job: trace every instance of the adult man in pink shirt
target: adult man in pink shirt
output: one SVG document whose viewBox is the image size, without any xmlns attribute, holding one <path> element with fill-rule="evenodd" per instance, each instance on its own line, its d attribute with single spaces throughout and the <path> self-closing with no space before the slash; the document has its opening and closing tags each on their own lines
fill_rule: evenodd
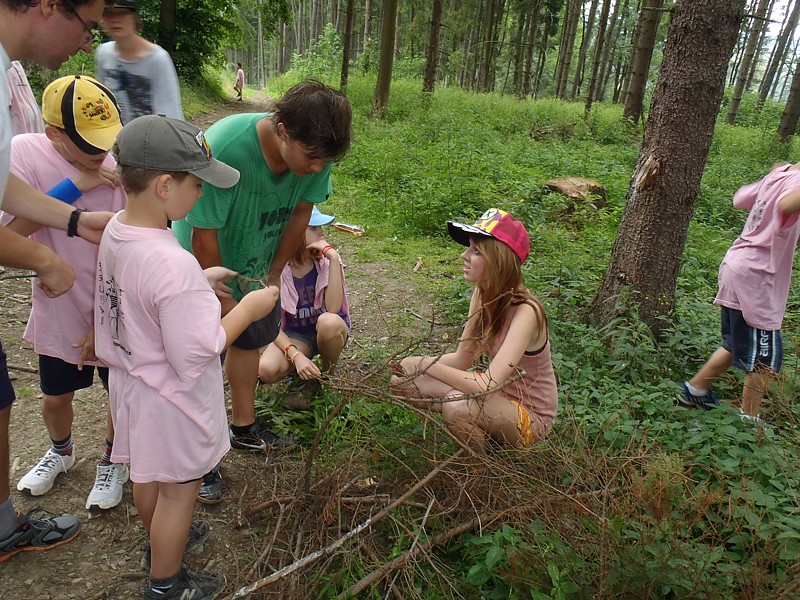
<svg viewBox="0 0 800 600">
<path fill-rule="evenodd" d="M 758 421 L 761 402 L 770 380 L 781 368 L 783 349 L 780 330 L 787 304 L 794 254 L 800 234 L 800 163 L 793 165 L 783 163 L 776 166 L 764 179 L 740 188 L 733 197 L 734 207 L 751 211 L 743 230 L 726 254 L 719 271 L 719 290 L 714 302 L 722 306 L 722 344 L 693 378 L 683 383 L 683 393 L 677 396 L 678 403 L 710 409 L 720 404 L 710 391 L 711 385 L 732 365 L 746 372 L 741 404 L 742 419 Z"/>
<path fill-rule="evenodd" d="M 29 60 L 55 70 L 71 56 L 80 51 L 90 52 L 94 32 L 102 16 L 105 0 L 0 0 L 0 73 L 6 74 L 12 60 Z M 9 482 L 9 450 L 8 435 L 11 406 L 14 396 L 7 370 L 5 353 L 0 345 L 0 563 L 20 552 L 48 550 L 71 540 L 80 532 L 80 522 L 71 515 L 49 518 L 39 518 L 30 513 L 17 517 L 10 495 Z M 33 220 L 43 225 L 65 229 L 73 236 L 77 235 L 97 243 L 111 213 L 83 213 L 34 189 L 9 173 L 11 125 L 7 84 L 3 81 L 0 85 L 0 203 L 5 211 L 20 217 Z M 70 266 L 52 251 L 40 244 L 0 226 L 0 264 L 35 271 L 44 292 L 53 298 L 65 292 L 73 285 L 75 276 Z"/>
</svg>

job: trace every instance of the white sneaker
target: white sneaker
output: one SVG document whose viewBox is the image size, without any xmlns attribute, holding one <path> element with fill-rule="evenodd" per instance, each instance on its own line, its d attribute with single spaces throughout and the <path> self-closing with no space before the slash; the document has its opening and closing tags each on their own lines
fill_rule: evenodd
<svg viewBox="0 0 800 600">
<path fill-rule="evenodd" d="M 74 447 L 72 455 L 61 455 L 55 452 L 50 448 L 45 455 L 39 461 L 36 466 L 29 471 L 17 484 L 17 490 L 28 493 L 33 496 L 38 496 L 43 495 L 52 489 L 55 480 L 58 474 L 67 472 L 76 462 L 76 455 Z"/>
<path fill-rule="evenodd" d="M 104 465 L 98 464 L 96 468 L 96 476 L 93 488 L 90 492 L 86 502 L 86 509 L 98 508 L 104 510 L 112 508 L 116 506 L 121 502 L 123 494 L 123 488 L 129 477 L 129 469 L 127 464 L 113 463 L 115 464 Z"/>
</svg>

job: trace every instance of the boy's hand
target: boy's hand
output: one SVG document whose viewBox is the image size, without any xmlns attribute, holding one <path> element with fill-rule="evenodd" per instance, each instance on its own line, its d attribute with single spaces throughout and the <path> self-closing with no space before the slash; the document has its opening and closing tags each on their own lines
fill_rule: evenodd
<svg viewBox="0 0 800 600">
<path fill-rule="evenodd" d="M 237 276 L 237 272 L 231 270 L 221 266 L 216 266 L 205 269 L 204 273 L 208 281 L 218 298 L 232 298 L 232 289 L 225 285 L 225 281 Z"/>
<path fill-rule="evenodd" d="M 48 297 L 54 298 L 68 291 L 74 283 L 75 279 L 75 275 L 70 265 L 47 248 L 48 255 L 47 259 L 38 267 L 35 270 L 40 280 L 38 285 Z"/>
<path fill-rule="evenodd" d="M 119 180 L 115 171 L 102 165 L 98 170 L 86 170 L 82 171 L 77 175 L 71 178 L 72 182 L 81 192 L 86 193 L 102 185 L 109 187 L 111 189 L 115 189 L 119 184 Z"/>
<path fill-rule="evenodd" d="M 97 357 L 95 353 L 95 342 L 94 327 L 90 327 L 82 339 L 77 343 L 73 344 L 73 348 L 81 348 L 77 364 L 78 370 L 82 370 L 85 361 L 96 361 Z"/>
<path fill-rule="evenodd" d="M 80 237 L 92 243 L 99 244 L 103 232 L 108 222 L 114 213 L 103 211 L 92 211 L 82 213 L 78 219 L 77 232 Z"/>
<path fill-rule="evenodd" d="M 294 357 L 293 363 L 296 371 L 299 377 L 304 380 L 319 378 L 321 373 L 319 369 L 313 361 L 307 357 L 301 352 L 298 351 Z"/>
<path fill-rule="evenodd" d="M 269 315 L 279 300 L 280 293 L 278 286 L 269 286 L 259 290 L 253 291 L 245 295 L 239 303 L 240 306 L 244 306 L 248 310 L 250 321 L 253 322 L 261 319 Z"/>
</svg>

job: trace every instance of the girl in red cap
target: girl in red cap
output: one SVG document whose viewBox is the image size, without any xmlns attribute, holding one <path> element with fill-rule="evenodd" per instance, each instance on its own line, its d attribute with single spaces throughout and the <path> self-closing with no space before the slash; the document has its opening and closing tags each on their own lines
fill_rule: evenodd
<svg viewBox="0 0 800 600">
<path fill-rule="evenodd" d="M 521 266 L 530 251 L 530 239 L 523 225 L 506 212 L 498 209 L 489 209 L 473 226 L 448 221 L 449 234 L 468 249 L 462 254 L 464 278 L 474 285 L 467 322 L 456 350 L 438 357 L 408 357 L 393 365 L 392 389 L 399 394 L 415 400 L 413 405 L 441 412 L 448 429 L 457 439 L 478 451 L 483 451 L 489 438 L 520 448 L 544 438 L 553 426 L 558 404 L 556 383 L 551 358 L 547 319 L 541 303 L 522 283 Z M 490 363 L 486 368 L 475 368 L 476 359 L 487 355 Z"/>
</svg>

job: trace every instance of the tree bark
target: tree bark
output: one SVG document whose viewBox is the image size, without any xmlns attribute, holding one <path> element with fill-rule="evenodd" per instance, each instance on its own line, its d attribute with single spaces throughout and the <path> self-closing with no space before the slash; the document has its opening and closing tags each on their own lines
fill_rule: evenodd
<svg viewBox="0 0 800 600">
<path fill-rule="evenodd" d="M 352 50 L 353 33 L 355 17 L 355 8 L 354 6 L 355 0 L 347 0 L 345 27 L 343 40 L 342 61 L 340 84 L 340 90 L 344 93 L 347 87 L 349 74 L 349 66 Z"/>
<path fill-rule="evenodd" d="M 782 139 L 786 139 L 793 135 L 796 131 L 799 117 L 800 117 L 800 62 L 798 62 L 792 81 L 788 98 L 783 112 L 778 130 L 778 134 Z"/>
<path fill-rule="evenodd" d="M 443 4 L 443 0 L 433 0 L 432 14 L 431 19 L 428 42 L 426 52 L 426 65 L 424 75 L 423 88 L 423 92 L 432 93 L 434 89 L 436 77 L 439 51 L 439 42 L 442 20 Z"/>
<path fill-rule="evenodd" d="M 679 267 L 685 244 L 688 227 L 695 205 L 725 84 L 726 68 L 735 44 L 744 9 L 744 0 L 679 0 L 675 6 L 660 74 L 656 88 L 642 146 L 630 185 L 625 208 L 608 267 L 590 309 L 590 318 L 597 324 L 607 324 L 617 317 L 638 311 L 639 316 L 657 335 L 663 326 L 662 317 L 673 311 Z"/>
<path fill-rule="evenodd" d="M 569 76 L 577 28 L 577 24 L 580 14 L 579 7 L 581 3 L 577 0 L 567 0 L 565 5 L 564 22 L 562 33 L 562 41 L 559 52 L 559 62 L 557 70 L 556 85 L 555 96 L 562 99 L 566 96 L 567 83 Z"/>
<path fill-rule="evenodd" d="M 777 40 L 775 48 L 759 88 L 759 102 L 764 103 L 770 92 L 770 91 L 785 57 L 789 40 L 794 36 L 794 32 L 800 18 L 800 0 L 796 0 L 789 17 Z"/>
<path fill-rule="evenodd" d="M 584 25 L 580 49 L 571 91 L 569 95 L 570 100 L 574 100 L 580 92 L 580 88 L 583 82 L 585 61 L 588 50 L 591 40 L 597 9 L 598 0 L 592 0 L 588 17 Z"/>
<path fill-rule="evenodd" d="M 162 0 L 160 3 L 159 14 L 160 12 L 159 37 L 159 44 L 170 54 L 174 52 L 176 48 L 175 37 L 175 30 L 177 10 L 177 0 Z"/>
<path fill-rule="evenodd" d="M 595 93 L 595 100 L 599 102 L 603 101 L 615 53 L 617 41 L 619 34 L 619 28 L 621 28 L 621 20 L 625 17 L 620 17 L 620 6 L 623 16 L 627 10 L 628 4 L 628 0 L 616 0 L 613 12 L 611 18 L 606 42 L 604 46 L 597 86 Z"/>
<path fill-rule="evenodd" d="M 377 81 L 373 102 L 373 114 L 382 116 L 388 103 L 393 66 L 397 16 L 398 0 L 384 0 L 379 65 Z"/>
<path fill-rule="evenodd" d="M 733 94 L 725 122 L 731 125 L 735 124 L 737 112 L 743 95 L 756 47 L 760 39 L 761 29 L 764 25 L 764 20 L 770 0 L 759 0 L 749 33 L 743 56 L 739 67 Z"/>
<path fill-rule="evenodd" d="M 632 73 L 625 100 L 624 113 L 624 118 L 628 119 L 637 124 L 642 112 L 645 93 L 658 25 L 661 17 L 661 10 L 664 0 L 647 0 L 640 14 L 637 37 L 638 41 L 631 62 Z"/>
<path fill-rule="evenodd" d="M 585 106 L 585 111 L 587 114 L 590 112 L 596 91 L 601 60 L 608 22 L 608 18 L 610 7 L 610 0 L 603 0 L 603 4 L 598 24 L 598 33 L 594 51 L 593 65 L 590 77 Z"/>
</svg>

